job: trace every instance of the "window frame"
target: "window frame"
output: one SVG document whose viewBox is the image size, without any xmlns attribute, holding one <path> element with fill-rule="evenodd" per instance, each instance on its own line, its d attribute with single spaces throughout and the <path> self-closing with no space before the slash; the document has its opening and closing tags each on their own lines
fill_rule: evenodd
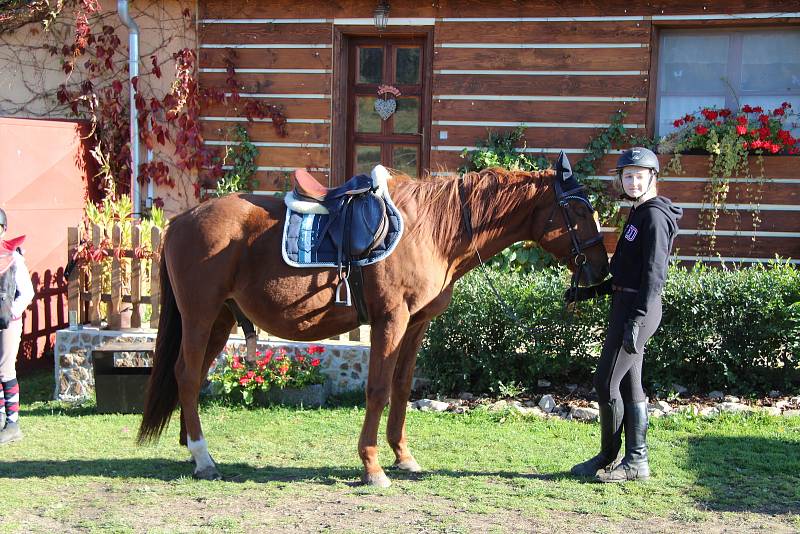
<svg viewBox="0 0 800 534">
<path fill-rule="evenodd" d="M 700 24 L 695 22 L 684 24 L 661 24 L 653 23 L 650 46 L 651 54 L 650 85 L 648 95 L 647 131 L 651 136 L 660 137 L 666 134 L 658 131 L 661 96 L 725 96 L 725 107 L 735 110 L 738 106 L 731 89 L 727 89 L 724 95 L 718 92 L 696 93 L 665 93 L 660 90 L 659 76 L 662 70 L 663 50 L 663 43 L 666 36 L 679 34 L 688 35 L 722 33 L 735 36 L 728 51 L 727 77 L 737 80 L 736 91 L 740 101 L 753 96 L 785 96 L 786 92 L 774 93 L 759 91 L 743 91 L 739 88 L 741 83 L 742 35 L 748 33 L 761 32 L 800 31 L 800 25 L 793 23 L 779 23 L 767 25 L 754 25 L 743 22 L 738 23 L 725 21 L 721 23 L 711 23 Z M 795 96 L 800 103 L 800 89 Z M 732 57 L 737 60 L 734 66 L 731 61 Z"/>
</svg>

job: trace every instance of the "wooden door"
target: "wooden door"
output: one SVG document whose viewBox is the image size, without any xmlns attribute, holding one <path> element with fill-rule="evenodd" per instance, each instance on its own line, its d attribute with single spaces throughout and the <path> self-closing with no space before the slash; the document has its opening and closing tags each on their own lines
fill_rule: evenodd
<svg viewBox="0 0 800 534">
<path fill-rule="evenodd" d="M 347 177 L 363 173 L 368 174 L 373 167 L 379 163 L 417 178 L 427 163 L 424 139 L 430 115 L 426 87 L 429 77 L 425 75 L 429 59 L 426 55 L 425 37 L 408 38 L 394 37 L 389 38 L 361 37 L 350 40 L 347 97 Z M 387 100 L 377 94 L 381 85 L 389 85 L 399 90 L 400 95 L 395 97 L 396 111 L 383 120 L 375 109 L 376 99 Z"/>
</svg>

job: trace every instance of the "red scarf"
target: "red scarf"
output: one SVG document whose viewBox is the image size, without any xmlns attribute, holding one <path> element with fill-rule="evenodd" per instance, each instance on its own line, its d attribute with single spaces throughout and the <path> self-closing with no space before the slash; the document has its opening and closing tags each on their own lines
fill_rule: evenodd
<svg viewBox="0 0 800 534">
<path fill-rule="evenodd" d="M 0 274 L 4 273 L 13 263 L 13 253 L 25 240 L 25 235 L 8 240 L 0 239 Z"/>
<path fill-rule="evenodd" d="M 21 246 L 27 236 L 23 235 L 9 240 L 4 239 L 0 240 L 0 253 L 13 253 L 17 248 Z"/>
</svg>

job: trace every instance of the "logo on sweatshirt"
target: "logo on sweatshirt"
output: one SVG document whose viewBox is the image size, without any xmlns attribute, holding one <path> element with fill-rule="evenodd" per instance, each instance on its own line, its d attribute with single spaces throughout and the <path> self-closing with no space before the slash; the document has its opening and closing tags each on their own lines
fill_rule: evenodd
<svg viewBox="0 0 800 534">
<path fill-rule="evenodd" d="M 626 240 L 630 242 L 634 241 L 638 233 L 638 229 L 634 226 L 632 225 L 628 225 L 625 230 L 624 236 Z"/>
</svg>

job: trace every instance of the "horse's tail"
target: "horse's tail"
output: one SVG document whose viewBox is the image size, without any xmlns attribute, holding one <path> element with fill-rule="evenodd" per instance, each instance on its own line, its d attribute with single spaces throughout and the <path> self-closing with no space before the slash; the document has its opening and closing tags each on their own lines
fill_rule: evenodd
<svg viewBox="0 0 800 534">
<path fill-rule="evenodd" d="M 175 367 L 180 349 L 182 334 L 181 314 L 177 306 L 166 265 L 163 247 L 160 262 L 160 315 L 153 364 L 147 390 L 142 421 L 138 432 L 137 443 L 142 444 L 157 440 L 169 422 L 174 411 L 178 404 L 178 389 L 175 374 Z"/>
</svg>

